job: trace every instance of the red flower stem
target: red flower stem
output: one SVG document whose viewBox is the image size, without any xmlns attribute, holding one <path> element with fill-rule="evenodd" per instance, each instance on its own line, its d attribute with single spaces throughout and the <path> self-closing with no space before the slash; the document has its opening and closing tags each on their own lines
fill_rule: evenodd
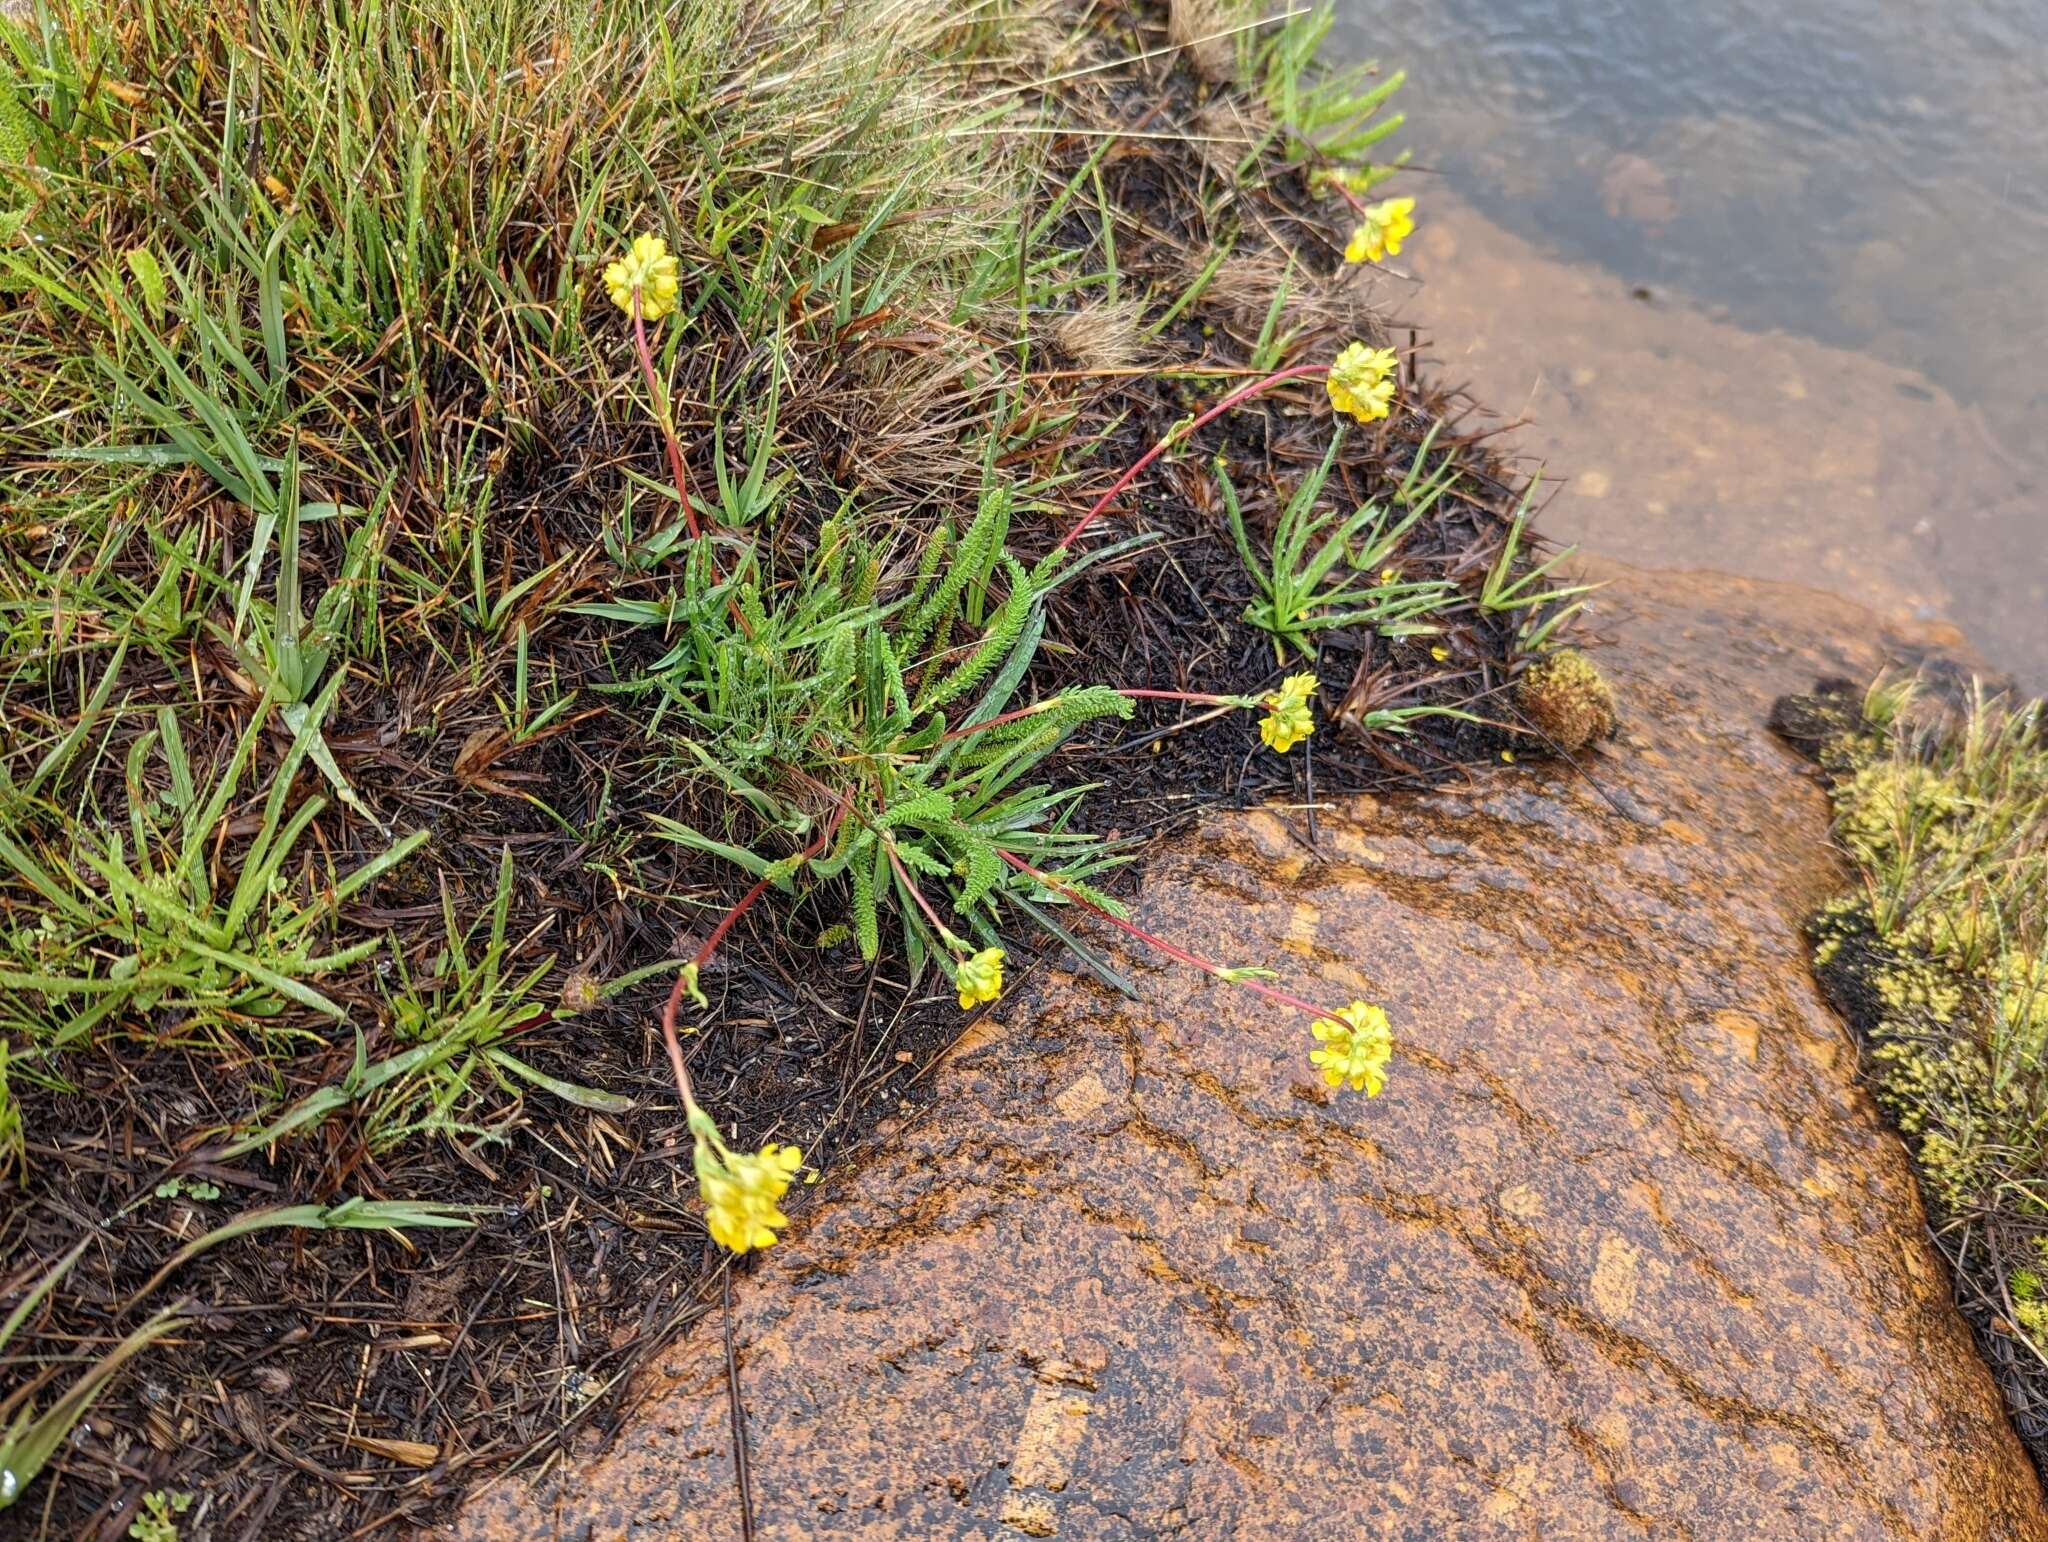
<svg viewBox="0 0 2048 1542">
<path fill-rule="evenodd" d="M 674 1025 L 676 997 L 672 996 L 669 1006 L 664 1011 L 662 1022 L 665 1048 L 687 1117 L 696 1110 L 693 1088 Z"/>
<path fill-rule="evenodd" d="M 731 929 L 771 885 L 772 880 L 765 877 L 754 884 L 722 918 L 686 969 L 680 970 L 665 1004 L 660 1021 L 665 1047 L 686 1109 L 695 1108 L 691 1084 L 677 1034 L 676 1019 L 681 999 L 693 974 L 708 962 Z M 839 802 L 820 834 L 802 853 L 805 859 L 815 856 L 833 838 L 847 810 L 846 797 L 842 793 Z"/>
<path fill-rule="evenodd" d="M 1004 713 L 988 719 L 949 731 L 937 742 L 944 743 L 1052 710 L 1060 698 L 1056 697 L 1043 702 Z"/>
<path fill-rule="evenodd" d="M 632 298 L 632 314 L 636 351 L 664 440 L 664 445 L 689 535 L 695 540 L 702 532 L 689 496 L 686 468 L 672 419 L 658 385 L 651 352 L 640 307 L 640 294 L 636 288 Z M 744 635 L 752 636 L 751 627 L 734 598 L 728 594 L 728 611 Z M 714 582 L 723 582 L 724 577 L 714 549 L 707 547 L 705 551 Z"/>
<path fill-rule="evenodd" d="M 1071 545 L 1109 504 L 1121 492 L 1150 464 L 1169 449 L 1233 407 L 1283 382 L 1327 372 L 1328 365 L 1305 364 L 1278 371 L 1232 393 L 1196 419 L 1185 431 L 1171 430 L 1126 471 L 1062 538 L 1059 544 L 1062 549 Z"/>
<path fill-rule="evenodd" d="M 879 839 L 897 877 L 935 929 L 942 943 L 948 944 L 947 952 L 951 953 L 952 932 L 942 921 L 910 877 L 887 836 L 880 834 Z"/>
<path fill-rule="evenodd" d="M 1029 865 L 1007 850 L 998 848 L 998 853 L 1007 863 L 1060 893 L 1107 922 L 1172 959 L 1316 1018 L 1335 1018 L 1335 1014 L 1302 999 L 1253 979 L 1232 976 L 1224 967 L 1168 942 L 1109 912 L 1051 876 Z"/>
<path fill-rule="evenodd" d="M 655 368 L 641 310 L 639 291 L 633 292 L 632 317 L 636 350 L 644 378 L 663 433 L 666 452 L 689 535 L 694 539 L 702 533 L 689 496 L 686 469 L 677 436 L 657 383 Z"/>
</svg>

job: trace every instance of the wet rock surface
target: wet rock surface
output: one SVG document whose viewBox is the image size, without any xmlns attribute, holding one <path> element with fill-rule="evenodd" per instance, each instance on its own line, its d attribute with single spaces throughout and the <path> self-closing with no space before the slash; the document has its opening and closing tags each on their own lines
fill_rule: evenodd
<svg viewBox="0 0 2048 1542">
<path fill-rule="evenodd" d="M 1935 382 L 1899 364 L 1893 347 L 1860 354 L 1787 333 L 1750 331 L 1661 294 L 1646 304 L 1606 270 L 1561 259 L 1491 223 L 1437 185 L 1404 260 L 1424 282 L 1409 298 L 1391 285 L 1380 296 L 1416 311 L 1447 373 L 1509 417 L 1535 420 L 1502 441 L 1559 471 L 1541 526 L 1556 540 L 1580 541 L 1622 560 L 1668 567 L 1704 567 L 1769 578 L 1792 574 L 1900 617 L 1939 615 L 1961 619 L 1979 647 L 2030 684 L 2048 686 L 2048 561 L 2041 561 L 2043 502 L 2034 470 L 2001 449 L 1981 407 L 1961 405 Z"/>
<path fill-rule="evenodd" d="M 1762 725 L 1775 694 L 1877 663 L 1869 615 L 1818 595 L 1737 580 L 1621 574 L 1600 604 L 1625 725 L 1620 739 L 1579 757 L 1423 800 L 1356 803 L 1321 817 L 1313 845 L 1297 813 L 1222 817 L 1148 870 L 1137 918 L 1231 961 L 1277 967 L 1314 999 L 1383 1001 L 1400 1042 L 1385 1096 L 1334 1095 L 1311 1072 L 1305 1023 L 1271 1015 L 1257 999 L 1126 954 L 1142 1003 L 1058 974 L 1017 993 L 940 1071 L 936 1103 L 837 1174 L 735 1298 L 758 1534 L 947 1537 L 1351 1536 L 2048 1537 L 2038 1485 L 1949 1300 L 1902 1152 L 1855 1083 L 1855 1050 L 1810 983 L 1799 926 L 1838 884 L 1818 792 Z M 504 1482 L 478 1495 L 454 1530 L 463 1537 L 738 1537 L 722 1342 L 704 1331 L 675 1346 L 644 1407 L 606 1454 L 539 1486 Z"/>
</svg>

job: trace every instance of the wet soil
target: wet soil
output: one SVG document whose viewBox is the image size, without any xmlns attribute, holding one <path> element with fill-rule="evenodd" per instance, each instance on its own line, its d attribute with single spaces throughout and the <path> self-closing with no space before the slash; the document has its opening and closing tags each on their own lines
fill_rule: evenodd
<svg viewBox="0 0 2048 1542">
<path fill-rule="evenodd" d="M 2048 1537 L 2039 1485 L 1951 1301 L 1902 1150 L 1857 1084 L 1855 1045 L 1815 991 L 1800 926 L 1840 881 L 1820 791 L 1764 724 L 1775 694 L 1957 641 L 1952 633 L 1885 631 L 1871 614 L 1808 591 L 1733 579 L 1615 572 L 1600 607 L 1626 723 L 1620 739 L 1580 759 L 1451 791 L 1330 806 L 1313 841 L 1297 811 L 1215 816 L 1147 872 L 1137 919 L 1236 962 L 1283 966 L 1316 996 L 1383 1000 L 1399 1041 L 1388 1091 L 1373 1101 L 1331 1092 L 1311 1073 L 1299 1022 L 1273 1019 L 1253 997 L 1126 957 L 1144 995 L 1134 1006 L 1082 978 L 1051 977 L 1012 998 L 937 1068 L 935 1107 L 897 1122 L 836 1172 L 784 1243 L 736 1287 L 732 1330 L 757 1535 L 1126 1537 L 1160 1535 Z M 452 1537 L 741 1536 L 725 1337 L 707 1323 L 661 1356 L 624 1431 L 475 1497 Z"/>
</svg>

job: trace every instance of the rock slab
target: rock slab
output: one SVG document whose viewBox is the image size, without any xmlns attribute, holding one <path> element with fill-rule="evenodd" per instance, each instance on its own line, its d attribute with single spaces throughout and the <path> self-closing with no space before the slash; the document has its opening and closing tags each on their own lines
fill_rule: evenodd
<svg viewBox="0 0 2048 1542">
<path fill-rule="evenodd" d="M 1228 961 L 1273 966 L 1313 999 L 1383 1001 L 1400 1041 L 1387 1092 L 1374 1100 L 1327 1090 L 1308 1065 L 1306 1028 L 1242 993 L 1127 955 L 1142 1003 L 1060 975 L 1020 992 L 940 1072 L 936 1104 L 839 1174 L 738 1294 L 736 1323 L 760 1537 L 2048 1538 L 2040 1488 L 1949 1298 L 1903 1153 L 1855 1082 L 1856 1050 L 1811 985 L 1799 929 L 1811 906 L 1840 885 L 1819 792 L 1761 726 L 1774 694 L 1876 665 L 1872 617 L 1819 595 L 1749 581 L 1622 573 L 1599 606 L 1627 726 L 1596 754 L 1416 801 L 1360 802 L 1320 818 L 1314 844 L 1295 813 L 1222 817 L 1150 868 L 1137 919 Z M 739 1537 L 721 1343 L 713 1331 L 685 1340 L 609 1452 L 538 1487 L 507 1481 L 479 1493 L 453 1530 L 465 1538 Z"/>
</svg>

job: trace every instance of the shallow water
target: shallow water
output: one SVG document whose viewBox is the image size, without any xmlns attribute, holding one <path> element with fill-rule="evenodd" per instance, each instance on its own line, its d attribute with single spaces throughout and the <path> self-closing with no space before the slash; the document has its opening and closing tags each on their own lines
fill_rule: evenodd
<svg viewBox="0 0 2048 1542">
<path fill-rule="evenodd" d="M 1534 353 L 1549 322 L 1546 287 L 1501 288 L 1499 265 L 1519 252 L 1605 280 L 1613 304 L 1582 329 L 1597 348 L 1640 351 L 1667 368 L 1628 372 L 1629 455 L 1644 465 L 1686 465 L 1695 376 L 1727 377 L 1728 333 L 1781 335 L 1798 371 L 1814 433 L 1862 445 L 1843 482 L 1888 463 L 1872 496 L 1828 497 L 1820 484 L 1792 511 L 1770 455 L 1754 469 L 1759 498 L 1793 528 L 1768 531 L 1769 561 L 1750 548 L 1763 520 L 1732 485 L 1718 511 L 1695 497 L 1686 512 L 1617 480 L 1604 495 L 1640 511 L 1623 543 L 1561 506 L 1564 534 L 1584 534 L 1632 559 L 1818 581 L 1869 602 L 1960 619 L 1994 661 L 2048 684 L 2048 366 L 2041 361 L 2048 288 L 2048 8 L 2034 0 L 1974 0 L 1963 6 L 1869 0 L 1343 0 L 1336 40 L 1346 54 L 1410 69 L 1404 142 L 1434 175 L 1408 178 L 1407 190 L 1451 216 L 1461 248 L 1492 253 L 1492 309 L 1451 264 L 1412 263 L 1433 288 L 1402 304 L 1462 356 L 1466 342 L 1437 300 L 1449 289 L 1462 325 L 1477 320 L 1512 364 L 1504 377 L 1476 361 L 1475 384 L 1524 388 L 1489 404 L 1551 423 L 1555 389 L 1591 367 L 1581 399 L 1610 390 L 1598 362 Z M 1780 377 L 1749 380 L 1747 418 L 1769 437 L 1786 400 Z M 1712 411 L 1743 416 L 1740 379 Z M 1680 310 L 1722 328 L 1672 324 Z M 1540 370 L 1554 390 L 1530 395 Z"/>
</svg>

